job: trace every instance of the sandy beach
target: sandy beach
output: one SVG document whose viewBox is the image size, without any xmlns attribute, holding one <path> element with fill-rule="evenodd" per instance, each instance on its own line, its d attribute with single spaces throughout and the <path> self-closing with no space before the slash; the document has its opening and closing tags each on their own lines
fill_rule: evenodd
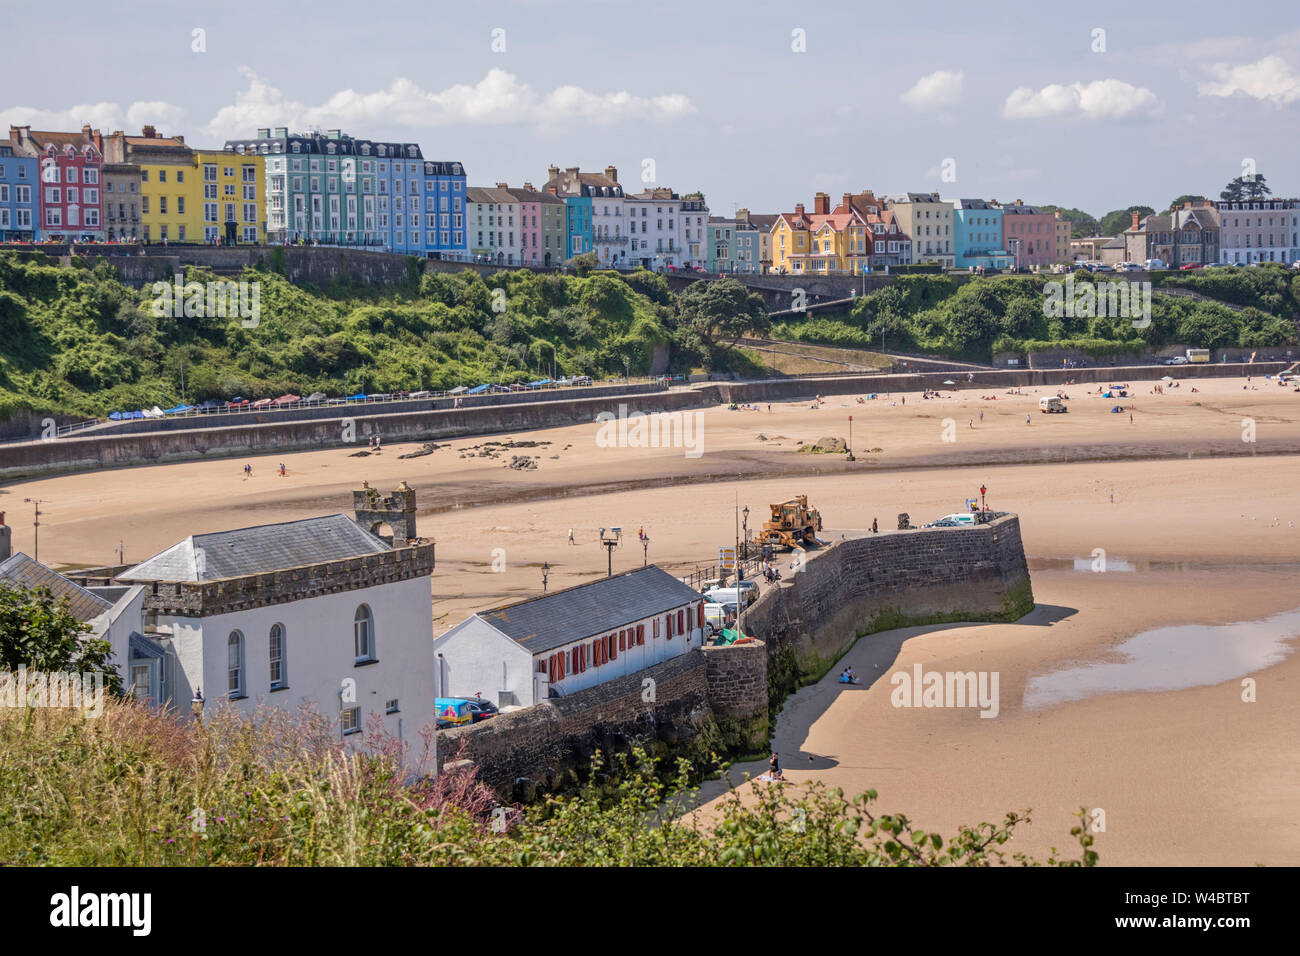
<svg viewBox="0 0 1300 956">
<path fill-rule="evenodd" d="M 1300 664 L 1291 641 L 1271 656 L 1246 653 L 1163 690 L 1160 653 L 1117 676 L 1112 690 L 1025 706 L 1026 691 L 1079 664 L 1124 663 L 1123 643 L 1154 628 L 1259 621 L 1300 608 L 1300 393 L 1257 379 L 1188 380 L 1157 395 L 1151 382 L 1131 382 L 1130 398 L 1105 398 L 1071 385 L 1068 415 L 1042 415 L 1037 400 L 1056 388 L 1012 394 L 963 390 L 930 400 L 912 394 L 774 404 L 756 411 L 702 410 L 699 457 L 678 448 L 600 447 L 597 424 L 450 441 L 426 457 L 398 459 L 417 445 L 385 446 L 381 454 L 355 458 L 353 449 L 183 463 L 68 476 L 0 486 L 15 549 L 33 553 L 30 498 L 41 499 L 40 559 L 55 566 L 114 565 L 121 542 L 128 562 L 143 560 L 190 534 L 348 510 L 362 479 L 384 491 L 405 479 L 417 492 L 420 532 L 439 544 L 432 585 L 436 634 L 476 611 L 539 592 L 544 561 L 554 590 L 606 572 L 596 529 L 621 525 L 627 542 L 614 556 L 615 571 L 650 561 L 680 573 L 706 564 L 735 536 L 736 508 L 748 506 L 753 530 L 771 503 L 804 493 L 823 514 L 826 537 L 892 527 L 901 511 L 918 523 L 958 510 L 986 484 L 990 507 L 1019 514 L 1038 608 L 1017 624 L 906 629 L 860 640 L 846 658 L 866 680 L 855 688 L 826 681 L 798 692 L 782 714 L 775 741 L 791 781 L 822 780 L 852 792 L 874 786 L 884 811 L 901 811 L 940 831 L 1032 806 L 1035 818 L 1016 846 L 1038 854 L 1066 842 L 1072 811 L 1082 804 L 1106 810 L 1106 828 L 1097 838 L 1103 864 L 1283 864 L 1300 862 Z M 893 708 L 888 675 L 918 663 L 929 669 L 998 671 L 1001 706 L 996 720 L 970 710 Z M 823 437 L 849 438 L 849 415 L 856 462 L 796 450 Z M 537 455 L 535 471 L 506 467 L 515 455 Z M 1159 645 L 1171 663 L 1181 656 L 1177 635 Z M 1256 680 L 1256 702 L 1242 702 L 1243 677 Z M 528 449 L 487 445 L 510 440 L 549 443 Z M 1107 571 L 1092 571 L 1098 548 L 1106 554 Z M 636 531 L 650 538 L 644 555 Z"/>
</svg>

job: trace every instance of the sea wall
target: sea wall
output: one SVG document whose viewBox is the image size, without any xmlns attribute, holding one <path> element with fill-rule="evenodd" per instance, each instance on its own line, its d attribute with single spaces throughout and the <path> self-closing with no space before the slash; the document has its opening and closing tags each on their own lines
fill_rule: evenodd
<svg viewBox="0 0 1300 956">
<path fill-rule="evenodd" d="M 835 543 L 809 556 L 803 570 L 770 587 L 744 615 L 743 630 L 766 643 L 771 671 L 789 670 L 781 655 L 793 655 L 801 674 L 819 674 L 848 649 L 860 634 L 913 622 L 1017 619 L 1033 607 L 1032 589 L 1017 516 L 1010 515 L 981 526 L 890 531 Z"/>
<path fill-rule="evenodd" d="M 691 389 L 636 396 L 616 396 L 556 401 L 342 417 L 155 432 L 75 435 L 53 440 L 0 445 L 0 482 L 60 473 L 186 460 L 355 446 L 363 451 L 371 435 L 380 435 L 385 443 L 436 441 L 471 435 L 511 434 L 532 429 L 592 423 L 600 412 L 618 413 L 621 404 L 629 411 L 650 412 L 700 407 L 702 395 Z"/>
</svg>

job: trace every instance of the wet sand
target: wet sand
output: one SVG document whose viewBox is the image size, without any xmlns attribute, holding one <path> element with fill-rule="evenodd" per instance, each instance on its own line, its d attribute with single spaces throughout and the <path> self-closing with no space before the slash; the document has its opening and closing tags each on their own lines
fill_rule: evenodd
<svg viewBox="0 0 1300 956">
<path fill-rule="evenodd" d="M 56 565 L 114 564 L 119 540 L 129 561 L 139 561 L 193 533 L 344 511 L 363 478 L 383 491 L 404 479 L 418 492 L 420 533 L 439 542 L 433 589 L 436 634 L 477 610 L 540 592 L 543 561 L 553 590 L 605 573 L 605 552 L 596 544 L 597 528 L 621 525 L 627 543 L 614 554 L 615 570 L 641 565 L 638 527 L 648 534 L 648 559 L 678 572 L 705 564 L 735 536 L 736 506 L 749 506 L 752 530 L 771 503 L 805 492 L 824 515 L 827 535 L 860 533 L 875 518 L 886 528 L 905 510 L 915 523 L 957 510 L 986 483 L 990 507 L 1019 513 L 1039 608 L 1018 624 L 911 629 L 861 640 L 846 658 L 865 677 L 923 664 L 927 670 L 998 670 L 1000 716 L 982 720 L 974 710 L 893 708 L 888 681 L 848 689 L 830 682 L 800 691 L 786 706 L 775 738 L 792 780 L 819 778 L 854 791 L 875 786 L 882 806 L 942 830 L 1032 806 L 1036 820 L 1016 844 L 1037 854 L 1066 842 L 1071 811 L 1083 803 L 1106 810 L 1107 830 L 1097 838 L 1103 863 L 1300 863 L 1300 704 L 1296 654 L 1248 673 L 1258 681 L 1258 702 L 1242 703 L 1239 677 L 1181 690 L 1111 692 L 1026 711 L 1021 702 L 1029 681 L 1082 662 L 1114 660 L 1117 645 L 1151 628 L 1257 620 L 1300 607 L 1300 460 L 1286 451 L 1300 447 L 1300 394 L 1265 382 L 1230 379 L 1188 383 L 1162 396 L 1135 382 L 1135 398 L 1107 400 L 1072 386 L 1069 415 L 1039 415 L 1036 403 L 1055 388 L 982 402 L 977 391 L 931 400 L 896 395 L 863 404 L 838 396 L 814 411 L 809 402 L 774 404 L 771 411 L 703 410 L 703 455 L 688 459 L 680 448 L 601 448 L 593 425 L 458 440 L 426 457 L 398 460 L 409 444 L 357 459 L 345 448 L 285 456 L 289 477 L 276 476 L 277 457 L 250 458 L 255 477 L 242 477 L 243 459 L 132 468 L 15 484 L 0 489 L 17 549 L 31 553 L 30 496 L 43 499 L 40 557 Z M 847 436 L 850 413 L 858 462 L 796 452 L 796 442 Z M 511 438 L 552 444 L 504 451 L 500 459 L 460 457 L 459 450 Z M 513 471 L 503 464 L 518 454 L 539 455 L 537 471 Z M 1086 571 L 1097 548 L 1105 551 L 1111 571 Z M 1257 442 L 1242 442 L 1245 419 L 1253 421 Z M 499 548 L 507 570 L 490 570 Z"/>
</svg>

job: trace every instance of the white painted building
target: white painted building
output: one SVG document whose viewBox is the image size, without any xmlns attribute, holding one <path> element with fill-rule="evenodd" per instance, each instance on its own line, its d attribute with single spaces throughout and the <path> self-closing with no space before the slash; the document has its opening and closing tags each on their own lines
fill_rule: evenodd
<svg viewBox="0 0 1300 956">
<path fill-rule="evenodd" d="M 1216 203 L 1220 219 L 1219 263 L 1244 265 L 1261 262 L 1275 262 L 1289 265 L 1300 259 L 1300 200 L 1290 199 L 1269 198 L 1260 200 L 1224 201 Z"/>
<path fill-rule="evenodd" d="M 500 265 L 519 265 L 523 263 L 522 252 L 523 224 L 520 211 L 520 201 L 502 184 L 495 188 L 470 187 L 467 191 L 468 229 L 467 241 L 472 261 L 487 261 Z"/>
<path fill-rule="evenodd" d="M 374 716 L 388 733 L 412 744 L 433 713 L 432 618 L 429 575 L 433 566 L 433 545 L 418 542 L 396 548 L 341 513 L 329 516 L 192 536 L 117 576 L 118 583 L 144 586 L 143 637 L 164 651 L 157 698 L 182 708 L 199 694 L 210 704 L 221 700 L 247 716 L 263 705 L 293 709 L 306 702 L 336 720 L 343 737 L 363 732 Z"/>
<path fill-rule="evenodd" d="M 657 566 L 649 566 L 472 615 L 434 641 L 440 697 L 472 697 L 479 694 L 503 707 L 532 705 L 553 696 L 563 696 L 651 666 L 701 646 L 706 632 L 701 595 Z"/>
</svg>

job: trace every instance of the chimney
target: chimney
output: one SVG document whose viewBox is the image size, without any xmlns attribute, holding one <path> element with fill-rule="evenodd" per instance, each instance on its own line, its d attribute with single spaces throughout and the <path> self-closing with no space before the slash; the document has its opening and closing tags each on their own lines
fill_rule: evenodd
<svg viewBox="0 0 1300 956">
<path fill-rule="evenodd" d="M 580 169 L 579 167 L 567 167 L 565 171 L 566 176 L 575 180 L 579 175 Z"/>
<path fill-rule="evenodd" d="M 823 192 L 819 192 L 815 194 L 814 203 L 814 215 L 825 215 L 829 214 L 829 195 Z"/>
<path fill-rule="evenodd" d="M 741 207 L 737 209 L 735 214 L 737 220 L 748 224 L 749 220 L 749 209 Z"/>
<path fill-rule="evenodd" d="M 288 127 L 278 127 L 274 129 L 276 138 L 288 138 Z"/>
<path fill-rule="evenodd" d="M 1189 209 L 1192 207 L 1192 203 L 1190 200 L 1186 200 L 1183 205 L 1184 209 Z"/>
<path fill-rule="evenodd" d="M 559 168 L 553 164 L 548 167 L 548 181 L 554 179 L 558 176 L 559 172 Z"/>
<path fill-rule="evenodd" d="M 500 189 L 509 189 L 508 183 L 501 182 L 496 183 L 496 187 Z"/>
<path fill-rule="evenodd" d="M 535 192 L 536 191 L 533 185 L 530 181 L 525 181 L 523 185 L 524 189 L 531 192 Z"/>
<path fill-rule="evenodd" d="M 256 138 L 259 139 L 270 139 L 271 135 L 271 131 L 270 128 L 258 128 Z"/>
<path fill-rule="evenodd" d="M 1136 210 L 1131 213 L 1131 226 L 1132 230 L 1137 231 L 1140 226 L 1140 213 Z"/>
<path fill-rule="evenodd" d="M 805 214 L 805 206 L 801 203 L 797 203 L 795 207 L 795 217 L 803 217 Z"/>
<path fill-rule="evenodd" d="M 92 127 L 87 124 L 83 124 L 81 131 L 82 135 L 88 139 L 90 139 L 92 135 Z"/>
<path fill-rule="evenodd" d="M 849 192 L 842 193 L 841 205 L 852 208 L 853 194 Z"/>
<path fill-rule="evenodd" d="M 610 165 L 605 168 L 605 175 L 614 182 L 618 182 L 618 172 L 616 167 Z"/>
<path fill-rule="evenodd" d="M 156 138 L 156 130 L 154 126 L 150 125 L 146 125 L 142 127 L 142 138 Z"/>
<path fill-rule="evenodd" d="M 1014 201 L 1014 205 L 1018 206 L 1022 206 L 1023 204 L 1023 200 L 1018 198 Z"/>
</svg>

